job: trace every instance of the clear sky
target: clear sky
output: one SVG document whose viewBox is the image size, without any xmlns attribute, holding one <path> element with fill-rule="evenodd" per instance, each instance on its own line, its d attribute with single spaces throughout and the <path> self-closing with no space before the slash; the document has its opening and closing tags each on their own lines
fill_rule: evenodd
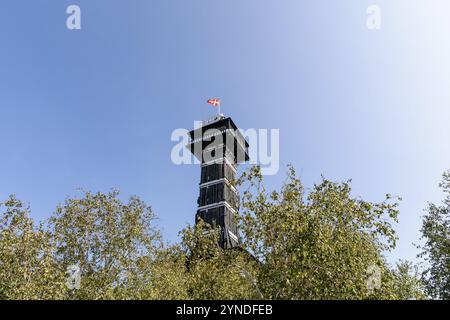
<svg viewBox="0 0 450 320">
<path fill-rule="evenodd" d="M 0 8 L 0 200 L 12 193 L 30 203 L 35 219 L 44 219 L 68 196 L 76 196 L 78 188 L 96 191 L 121 190 L 123 198 L 136 194 L 151 205 L 160 218 L 159 224 L 167 241 L 176 241 L 178 230 L 195 219 L 199 166 L 175 166 L 170 159 L 172 131 L 177 128 L 192 128 L 194 120 L 210 118 L 215 110 L 204 102 L 207 98 L 220 97 L 223 102 L 222 111 L 243 128 L 280 128 L 280 156 L 282 165 L 293 163 L 307 188 L 320 181 L 320 174 L 334 180 L 353 179 L 354 195 L 372 201 L 381 201 L 386 193 L 402 195 L 398 249 L 390 257 L 391 261 L 400 258 L 414 259 L 417 252 L 412 243 L 417 242 L 423 211 L 428 201 L 438 202 L 442 197 L 438 184 L 443 170 L 450 168 L 450 2 L 446 0 L 370 0 L 339 1 L 263 0 L 70 0 L 1 0 Z M 72 4 L 80 5 L 82 12 L 82 30 L 70 31 L 66 28 L 66 8 Z M 381 8 L 381 30 L 371 31 L 366 26 L 366 8 L 375 3 Z M 270 187 L 279 187 L 284 178 L 283 167 L 278 175 L 266 178 Z"/>
</svg>

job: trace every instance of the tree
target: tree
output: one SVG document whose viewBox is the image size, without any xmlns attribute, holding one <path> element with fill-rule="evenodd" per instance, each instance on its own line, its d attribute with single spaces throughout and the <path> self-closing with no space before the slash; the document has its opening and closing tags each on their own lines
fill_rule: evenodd
<svg viewBox="0 0 450 320">
<path fill-rule="evenodd" d="M 244 247 L 261 261 L 257 273 L 257 283 L 266 299 L 393 299 L 397 296 L 390 281 L 392 274 L 383 256 L 383 252 L 394 248 L 397 239 L 393 226 L 398 217 L 397 202 L 392 202 L 392 197 L 388 194 L 385 200 L 379 203 L 368 202 L 351 196 L 351 188 L 349 182 L 337 183 L 324 179 L 306 195 L 301 183 L 296 177 L 294 167 L 289 167 L 287 181 L 280 191 L 267 192 L 263 184 L 262 176 L 258 167 L 254 167 L 241 177 L 237 184 L 248 187 L 243 195 L 242 206 L 243 210 L 240 219 L 240 227 L 243 233 Z M 372 290 L 368 285 L 370 269 L 377 269 L 380 276 L 380 284 Z"/>
<path fill-rule="evenodd" d="M 266 192 L 259 167 L 252 167 L 236 182 L 245 189 L 241 200 L 242 211 L 238 218 L 243 241 L 239 248 L 224 250 L 218 246 L 221 230 L 200 221 L 193 226 L 187 226 L 181 233 L 181 243 L 169 246 L 163 244 L 155 222 L 156 217 L 150 207 L 137 197 L 132 197 L 126 202 L 120 200 L 118 192 L 114 191 L 105 194 L 84 192 L 81 198 L 68 198 L 63 204 L 58 206 L 46 225 L 35 226 L 29 215 L 29 208 L 12 196 L 0 206 L 0 299 L 420 299 L 424 298 L 422 284 L 417 275 L 417 268 L 406 262 L 400 262 L 394 270 L 385 262 L 384 253 L 394 248 L 397 238 L 393 226 L 398 217 L 397 202 L 390 194 L 380 203 L 368 202 L 352 196 L 350 182 L 337 183 L 324 179 L 307 193 L 297 177 L 293 168 L 289 167 L 287 180 L 279 191 Z M 444 241 L 448 227 L 448 215 L 441 216 L 443 209 L 431 210 L 425 225 L 432 265 L 427 284 L 432 288 L 445 282 L 448 287 L 448 243 Z M 80 282 L 73 286 L 68 281 L 67 269 L 79 270 Z M 447 175 L 443 185 L 448 191 L 450 183 Z"/>
<path fill-rule="evenodd" d="M 188 275 L 186 266 L 187 260 L 185 255 L 180 246 L 177 244 L 166 248 L 161 248 L 157 251 L 155 259 L 153 263 L 147 288 L 148 286 L 149 289 L 143 299 L 162 300 L 172 300 L 189 299 L 191 298 L 188 291 Z"/>
<path fill-rule="evenodd" d="M 396 299 L 405 300 L 421 300 L 426 299 L 425 289 L 424 284 L 421 279 L 418 269 L 419 268 L 409 261 L 399 261 L 396 266 L 396 269 L 393 270 L 391 280 L 393 293 L 394 291 L 396 295 Z"/>
<path fill-rule="evenodd" d="M 56 259 L 61 267 L 65 269 L 72 264 L 80 268 L 81 283 L 80 288 L 71 292 L 69 298 L 78 299 L 136 299 L 145 298 L 149 291 L 152 263 L 160 246 L 160 236 L 158 231 L 153 225 L 155 217 L 150 207 L 136 197 L 132 197 L 127 203 L 123 203 L 118 197 L 118 191 L 113 191 L 107 194 L 85 192 L 83 197 L 79 199 L 73 198 L 66 199 L 65 204 L 57 207 L 56 211 L 50 219 L 50 230 L 55 238 L 56 246 Z"/>
<path fill-rule="evenodd" d="M 42 225 L 36 227 L 29 215 L 30 209 L 14 196 L 10 196 L 8 200 L 0 204 L 0 209 L 4 210 L 0 215 L 1 222 L 0 229 L 0 299 L 64 299 L 65 277 L 64 272 L 59 268 L 54 256 L 55 245 L 52 240 L 51 234 L 44 230 Z"/>
<path fill-rule="evenodd" d="M 218 246 L 219 241 L 220 229 L 215 229 L 201 220 L 193 227 L 189 226 L 181 232 L 182 238 L 182 242 L 183 256 L 187 257 L 187 290 L 188 294 L 191 299 L 211 300 L 218 299 L 255 299 L 262 298 L 256 282 L 255 265 L 257 262 L 249 255 L 245 251 L 239 250 L 223 250 Z"/>
<path fill-rule="evenodd" d="M 445 198 L 441 206 L 431 203 L 428 205 L 427 214 L 424 216 L 421 230 L 422 238 L 425 242 L 422 247 L 422 251 L 420 255 L 425 261 L 427 266 L 423 273 L 423 278 L 426 285 L 427 291 L 430 296 L 437 299 L 450 299 L 450 171 L 443 173 L 443 178 L 440 186 L 443 190 L 445 194 Z"/>
</svg>

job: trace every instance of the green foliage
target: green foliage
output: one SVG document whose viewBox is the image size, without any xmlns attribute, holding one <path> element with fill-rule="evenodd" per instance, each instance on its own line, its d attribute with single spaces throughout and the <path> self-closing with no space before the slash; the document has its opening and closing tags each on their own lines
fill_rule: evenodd
<svg viewBox="0 0 450 320">
<path fill-rule="evenodd" d="M 22 202 L 11 196 L 8 200 L 0 204 L 0 219 L 1 223 L 0 228 L 0 299 L 60 299 L 64 297 L 62 288 L 64 287 L 65 280 L 65 276 L 59 267 L 53 253 L 54 253 L 55 247 L 51 234 L 44 230 L 42 226 L 36 227 L 29 215 L 29 208 L 24 206 Z"/>
<path fill-rule="evenodd" d="M 399 261 L 396 268 L 392 273 L 391 284 L 393 286 L 392 289 L 396 296 L 395 299 L 406 300 L 421 300 L 426 299 L 425 289 L 424 284 L 420 278 L 418 267 L 412 264 L 412 262 L 406 261 Z"/>
<path fill-rule="evenodd" d="M 63 204 L 58 206 L 46 225 L 35 226 L 29 215 L 29 208 L 13 197 L 0 204 L 0 299 L 420 299 L 425 298 L 416 267 L 404 261 L 391 270 L 384 258 L 383 253 L 394 248 L 397 238 L 393 226 L 397 220 L 397 201 L 389 195 L 380 203 L 367 202 L 352 196 L 349 182 L 337 183 L 324 179 L 307 193 L 296 176 L 294 168 L 289 167 L 287 179 L 280 191 L 266 192 L 259 168 L 254 166 L 236 182 L 245 189 L 241 203 L 241 213 L 238 218 L 243 238 L 242 247 L 224 251 L 217 245 L 221 230 L 200 222 L 181 231 L 181 243 L 168 246 L 163 244 L 152 209 L 137 197 L 133 197 L 127 202 L 120 200 L 116 190 L 106 194 L 85 192 L 80 198 L 68 198 Z M 74 265 L 80 268 L 80 288 L 67 286 L 67 268 Z M 374 280 L 375 286 L 368 285 Z"/>
<path fill-rule="evenodd" d="M 425 242 L 422 247 L 422 251 L 419 256 L 425 259 L 427 267 L 423 274 L 424 281 L 426 285 L 427 291 L 430 296 L 437 299 L 450 299 L 450 171 L 443 174 L 443 179 L 440 185 L 446 196 L 441 206 L 430 203 L 428 207 L 427 213 L 423 219 L 422 230 L 422 238 Z"/>
<path fill-rule="evenodd" d="M 58 206 L 55 213 L 50 219 L 50 227 L 57 245 L 56 258 L 61 267 L 65 269 L 70 265 L 78 265 L 81 272 L 81 288 L 73 292 L 73 298 L 80 299 L 127 299 L 142 298 L 141 292 L 145 290 L 145 285 L 150 274 L 151 266 L 160 243 L 159 232 L 153 227 L 154 215 L 151 209 L 139 199 L 133 196 L 126 205 L 118 199 L 118 192 L 114 191 L 107 194 L 92 194 L 87 191 L 81 199 L 67 199 L 64 205 Z"/>
<path fill-rule="evenodd" d="M 394 293 L 384 284 L 373 292 L 369 290 L 367 284 L 369 267 L 375 266 L 381 270 L 381 279 L 388 279 L 390 272 L 382 255 L 383 251 L 395 247 L 396 236 L 392 223 L 397 221 L 397 202 L 390 203 L 391 197 L 380 203 L 372 203 L 351 197 L 350 183 L 334 183 L 324 178 L 307 196 L 300 181 L 296 178 L 294 169 L 290 166 L 287 180 L 281 191 L 266 192 L 258 166 L 254 167 L 242 177 L 239 183 L 248 187 L 244 194 L 242 205 L 243 209 L 240 226 L 244 236 L 244 244 L 261 262 L 258 274 L 258 282 L 265 297 L 271 299 L 359 299 L 370 298 L 387 299 L 396 297 Z"/>
<path fill-rule="evenodd" d="M 156 254 L 155 261 L 153 262 L 149 280 L 147 284 L 147 291 L 142 295 L 142 299 L 165 300 L 191 299 L 191 298 L 188 292 L 188 287 L 189 279 L 186 266 L 187 262 L 187 259 L 179 245 L 175 245 L 167 248 L 161 248 Z"/>
<path fill-rule="evenodd" d="M 254 266 L 257 262 L 243 250 L 222 250 L 218 245 L 219 241 L 220 229 L 215 229 L 201 221 L 193 227 L 188 227 L 181 232 L 183 239 L 182 244 L 185 254 L 188 258 L 187 268 L 188 286 L 187 288 L 190 298 L 203 300 L 212 299 L 255 299 L 260 298 L 254 278 Z"/>
</svg>

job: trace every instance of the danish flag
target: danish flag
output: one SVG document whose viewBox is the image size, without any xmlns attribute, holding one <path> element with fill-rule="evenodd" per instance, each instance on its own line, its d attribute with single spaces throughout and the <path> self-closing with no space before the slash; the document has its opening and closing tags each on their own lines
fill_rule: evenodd
<svg viewBox="0 0 450 320">
<path fill-rule="evenodd" d="M 207 103 L 212 105 L 216 107 L 219 106 L 220 106 L 220 99 L 211 99 L 207 100 Z"/>
</svg>

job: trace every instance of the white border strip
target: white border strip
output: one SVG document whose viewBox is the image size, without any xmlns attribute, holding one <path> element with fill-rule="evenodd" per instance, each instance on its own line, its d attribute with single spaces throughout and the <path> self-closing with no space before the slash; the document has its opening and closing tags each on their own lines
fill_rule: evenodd
<svg viewBox="0 0 450 320">
<path fill-rule="evenodd" d="M 231 206 L 227 201 L 223 201 L 221 202 L 212 204 L 203 206 L 202 207 L 198 207 L 198 210 L 203 210 L 217 208 L 215 207 L 220 207 L 224 205 L 234 213 L 236 213 L 236 210 L 232 207 Z"/>
</svg>

